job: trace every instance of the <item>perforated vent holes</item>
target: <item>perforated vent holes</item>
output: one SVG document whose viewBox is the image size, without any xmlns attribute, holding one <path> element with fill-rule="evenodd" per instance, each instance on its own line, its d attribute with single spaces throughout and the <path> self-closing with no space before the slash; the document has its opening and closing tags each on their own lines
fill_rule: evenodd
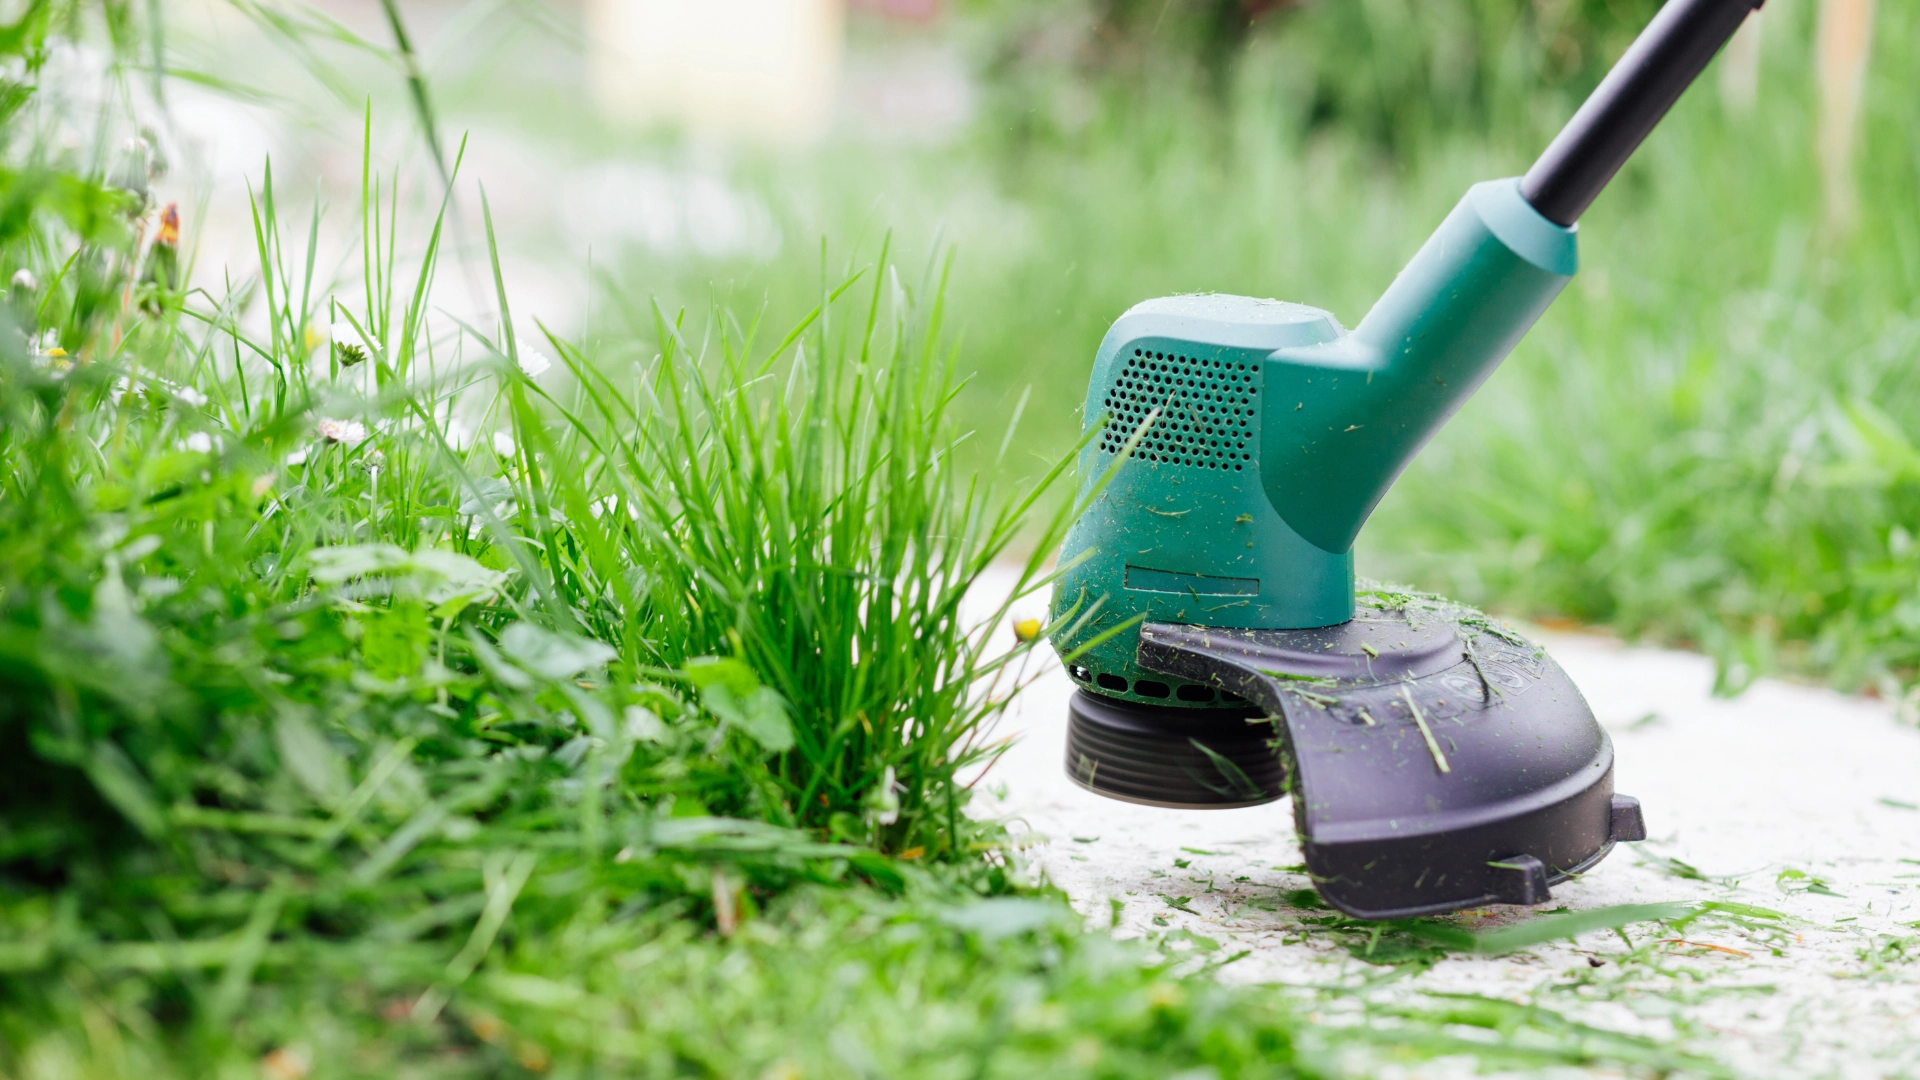
<svg viewBox="0 0 1920 1080">
<path fill-rule="evenodd" d="M 1162 409 L 1137 446 L 1135 455 L 1146 460 L 1198 468 L 1243 471 L 1253 460 L 1257 428 L 1253 425 L 1258 387 L 1258 364 L 1200 359 L 1136 349 L 1124 364 L 1104 403 L 1113 419 L 1102 434 L 1101 449 L 1117 455 L 1156 406 Z"/>
</svg>

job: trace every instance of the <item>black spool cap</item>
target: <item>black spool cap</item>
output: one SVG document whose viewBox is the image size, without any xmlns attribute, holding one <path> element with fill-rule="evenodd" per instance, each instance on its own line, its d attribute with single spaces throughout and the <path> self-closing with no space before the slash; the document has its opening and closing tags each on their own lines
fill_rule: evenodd
<svg viewBox="0 0 1920 1080">
<path fill-rule="evenodd" d="M 1248 807 L 1292 793 L 1296 834 L 1315 886 L 1330 905 L 1359 918 L 1394 919 L 1499 903 L 1542 904 L 1553 886 L 1599 863 L 1617 842 L 1643 839 L 1647 830 L 1637 801 L 1613 792 L 1613 747 L 1576 687 L 1545 652 L 1466 608 L 1411 596 L 1396 604 L 1366 597 L 1352 622 L 1311 630 L 1243 630 L 1164 624 L 1142 626 L 1138 658 L 1141 667 L 1244 696 L 1256 708 L 1238 713 L 1121 703 L 1083 692 L 1071 701 L 1066 767 L 1074 781 L 1102 795 L 1148 804 L 1189 808 Z"/>
<path fill-rule="evenodd" d="M 1081 691 L 1070 702 L 1066 765 L 1070 778 L 1089 791 L 1125 801 L 1179 809 L 1226 809 L 1273 802 L 1284 795 L 1284 767 L 1274 745 L 1278 733 L 1258 709 L 1232 710 L 1183 708 L 1118 701 Z"/>
<path fill-rule="evenodd" d="M 1613 748 L 1578 689 L 1545 652 L 1471 610 L 1432 599 L 1409 597 L 1398 605 L 1365 596 L 1352 622 L 1311 630 L 1228 630 L 1160 624 L 1142 626 L 1140 666 L 1238 693 L 1280 720 L 1281 750 L 1290 766 L 1296 828 L 1316 888 L 1331 905 L 1359 918 L 1386 919 L 1432 914 L 1495 903 L 1546 903 L 1550 886 L 1593 867 L 1620 841 L 1645 837 L 1638 802 L 1613 792 Z"/>
</svg>

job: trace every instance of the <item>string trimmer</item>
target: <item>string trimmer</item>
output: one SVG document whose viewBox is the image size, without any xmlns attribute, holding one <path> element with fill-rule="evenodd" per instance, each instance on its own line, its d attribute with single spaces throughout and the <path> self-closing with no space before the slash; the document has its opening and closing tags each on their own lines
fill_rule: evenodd
<svg viewBox="0 0 1920 1080">
<path fill-rule="evenodd" d="M 1613 747 L 1577 688 L 1545 652 L 1498 623 L 1435 598 L 1365 588 L 1357 596 L 1352 546 L 1365 520 L 1417 451 L 1490 374 L 1576 272 L 1576 220 L 1755 6 L 1755 0 L 1670 0 L 1524 176 L 1475 184 L 1352 332 L 1322 309 L 1221 294 L 1178 296 L 1139 303 L 1112 325 L 1096 357 L 1085 413 L 1091 429 L 1080 465 L 1086 509 L 1067 536 L 1053 610 L 1054 642 L 1080 688 L 1071 705 L 1067 766 L 1075 781 L 1102 795 L 1168 807 L 1252 806 L 1291 794 L 1306 864 L 1322 896 L 1358 918 L 1396 918 L 1494 903 L 1541 904 L 1553 884 L 1593 867 L 1618 842 L 1645 838 L 1638 802 L 1613 792 Z"/>
</svg>

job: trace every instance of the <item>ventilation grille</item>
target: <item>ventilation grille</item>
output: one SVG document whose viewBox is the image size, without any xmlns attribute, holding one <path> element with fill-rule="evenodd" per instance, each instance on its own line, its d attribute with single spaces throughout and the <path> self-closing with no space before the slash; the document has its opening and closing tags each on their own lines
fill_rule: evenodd
<svg viewBox="0 0 1920 1080">
<path fill-rule="evenodd" d="M 1135 449 L 1136 458 L 1195 468 L 1241 471 L 1254 460 L 1257 364 L 1201 359 L 1136 349 L 1123 366 L 1104 404 L 1112 419 L 1102 435 L 1101 450 L 1117 455 L 1155 407 L 1162 409 Z"/>
</svg>

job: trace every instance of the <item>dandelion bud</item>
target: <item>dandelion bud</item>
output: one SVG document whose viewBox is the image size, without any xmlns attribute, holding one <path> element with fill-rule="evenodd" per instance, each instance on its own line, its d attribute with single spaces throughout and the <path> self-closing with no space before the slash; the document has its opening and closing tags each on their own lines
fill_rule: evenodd
<svg viewBox="0 0 1920 1080">
<path fill-rule="evenodd" d="M 161 215 L 155 241 L 155 245 L 172 248 L 177 248 L 180 238 L 180 220 L 177 203 L 169 203 Z"/>
</svg>

